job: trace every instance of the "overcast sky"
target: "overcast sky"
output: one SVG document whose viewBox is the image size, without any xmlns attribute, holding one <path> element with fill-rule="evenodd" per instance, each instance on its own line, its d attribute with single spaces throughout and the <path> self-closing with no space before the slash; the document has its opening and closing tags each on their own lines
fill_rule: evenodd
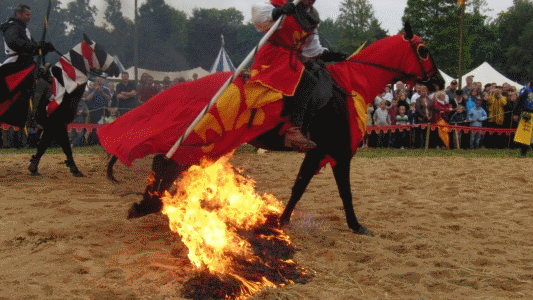
<svg viewBox="0 0 533 300">
<path fill-rule="evenodd" d="M 373 7 L 375 14 L 383 29 L 388 30 L 389 34 L 396 34 L 402 27 L 401 19 L 408 0 L 369 0 Z M 242 12 L 245 17 L 245 22 L 249 21 L 250 17 L 251 6 L 254 2 L 260 0 L 165 0 L 166 3 L 190 15 L 194 8 L 212 8 L 223 9 L 233 7 Z M 335 20 L 339 13 L 339 7 L 342 0 L 317 0 L 315 6 L 321 15 L 321 19 L 331 18 Z M 496 17 L 498 13 L 507 9 L 513 4 L 513 0 L 486 0 L 491 11 L 486 13 L 491 17 Z M 133 19 L 133 12 L 134 0 L 122 0 L 122 6 L 126 16 Z M 91 0 L 91 4 L 95 5 L 99 8 L 105 7 L 104 5 L 105 1 L 101 0 Z M 147 0 L 138 0 L 139 6 Z"/>
</svg>

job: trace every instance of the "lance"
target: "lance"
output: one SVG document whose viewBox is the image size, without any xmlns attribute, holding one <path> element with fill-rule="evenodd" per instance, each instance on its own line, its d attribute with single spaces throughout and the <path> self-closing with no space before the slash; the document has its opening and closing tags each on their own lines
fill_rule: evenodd
<svg viewBox="0 0 533 300">
<path fill-rule="evenodd" d="M 42 36 L 41 35 L 40 46 L 44 42 L 46 35 L 49 22 L 49 18 L 51 10 L 52 4 L 52 0 L 49 0 L 46 14 L 44 20 L 44 26 Z M 42 49 L 40 47 L 39 52 L 38 63 L 40 66 L 42 62 L 44 65 L 44 58 Z"/>
<path fill-rule="evenodd" d="M 37 65 L 40 66 L 44 63 L 44 57 L 43 52 L 41 47 L 42 43 L 45 39 L 48 26 L 48 22 L 51 10 L 52 0 L 49 0 L 46 14 L 44 20 L 44 25 L 43 32 L 41 36 L 41 39 L 39 43 L 39 49 L 38 54 Z M 37 74 L 38 70 L 34 70 L 34 89 L 33 94 L 29 101 L 29 109 L 28 116 L 33 117 L 34 112 L 33 101 L 35 96 L 37 83 L 38 77 L 37 79 Z M 24 127 L 25 136 L 29 136 L 28 121 L 27 121 Z"/>
<path fill-rule="evenodd" d="M 267 41 L 279 27 L 285 16 L 283 16 L 278 19 L 263 37 L 258 44 L 248 55 L 238 67 L 233 74 L 223 85 L 213 97 L 210 101 L 200 113 L 193 121 L 182 135 L 176 142 L 170 150 L 166 153 L 166 158 L 170 159 L 174 154 L 180 146 L 186 139 L 190 134 L 196 126 L 203 118 L 207 113 L 216 103 L 218 99 L 227 88 L 252 60 L 257 52 Z M 300 2 L 300 0 L 296 0 L 293 2 L 295 6 Z"/>
</svg>

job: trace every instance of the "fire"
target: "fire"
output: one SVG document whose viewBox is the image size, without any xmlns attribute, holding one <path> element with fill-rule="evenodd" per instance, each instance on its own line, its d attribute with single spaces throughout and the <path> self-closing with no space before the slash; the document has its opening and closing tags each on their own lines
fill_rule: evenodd
<svg viewBox="0 0 533 300">
<path fill-rule="evenodd" d="M 229 160 L 231 156 L 229 155 L 213 163 L 206 160 L 199 166 L 193 166 L 183 174 L 176 184 L 177 192 L 167 193 L 162 197 L 163 205 L 162 213 L 168 216 L 171 230 L 177 233 L 189 251 L 188 258 L 202 276 L 218 280 L 222 285 L 230 283 L 233 287 L 222 293 L 226 299 L 238 299 L 249 296 L 265 287 L 279 287 L 292 283 L 303 275 L 307 275 L 307 271 L 299 267 L 290 259 L 295 250 L 288 235 L 282 230 L 277 228 L 277 221 L 282 211 L 282 203 L 271 194 L 258 195 L 255 190 L 255 181 L 235 172 Z M 206 283 L 204 278 L 203 282 L 204 288 Z M 217 291 L 214 296 L 221 293 Z"/>
</svg>

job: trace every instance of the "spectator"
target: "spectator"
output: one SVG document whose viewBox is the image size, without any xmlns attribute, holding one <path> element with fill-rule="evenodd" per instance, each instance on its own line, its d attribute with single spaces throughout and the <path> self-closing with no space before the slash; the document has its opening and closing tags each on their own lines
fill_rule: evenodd
<svg viewBox="0 0 533 300">
<path fill-rule="evenodd" d="M 466 97 L 470 96 L 471 92 L 474 87 L 473 82 L 473 75 L 469 75 L 471 76 L 466 77 L 466 85 L 467 86 L 463 87 L 463 95 L 467 96 Z"/>
<path fill-rule="evenodd" d="M 419 90 L 420 95 L 416 102 L 416 110 L 418 119 L 418 123 L 422 124 L 426 123 L 430 123 L 433 117 L 433 101 L 430 101 L 428 94 L 428 90 L 426 86 L 420 85 Z M 419 143 L 419 147 L 424 149 L 426 142 L 426 130 L 421 128 L 418 129 Z"/>
<path fill-rule="evenodd" d="M 87 123 L 87 118 L 89 110 L 88 106 L 87 105 L 86 98 L 82 98 L 79 102 L 78 104 L 77 113 L 73 121 L 73 123 L 77 123 L 82 124 Z"/>
<path fill-rule="evenodd" d="M 154 85 L 154 80 L 152 76 L 148 74 L 144 73 L 147 75 L 142 79 L 141 80 L 141 84 L 139 88 L 139 93 L 140 103 L 143 104 L 148 101 L 148 100 L 159 92 L 158 88 Z"/>
<path fill-rule="evenodd" d="M 171 86 L 171 82 L 169 76 L 165 76 L 162 83 L 162 90 L 166 90 L 167 89 Z"/>
<path fill-rule="evenodd" d="M 448 116 L 453 109 L 451 105 L 446 101 L 446 93 L 443 91 L 439 91 L 435 93 L 435 99 L 433 103 L 434 111 L 432 122 L 433 123 L 438 123 L 442 118 L 446 121 L 448 120 Z"/>
<path fill-rule="evenodd" d="M 470 110 L 467 115 L 467 119 L 470 123 L 470 126 L 475 127 L 482 127 L 483 121 L 487 120 L 487 115 L 486 111 L 482 107 L 482 100 L 477 99 L 476 103 L 476 107 Z M 476 149 L 480 148 L 481 143 L 482 133 L 480 132 L 471 132 L 470 145 L 470 149 Z"/>
<path fill-rule="evenodd" d="M 518 99 L 518 95 L 516 92 L 510 91 L 508 94 L 507 103 L 504 108 L 505 114 L 504 122 L 503 127 L 506 128 L 516 128 L 518 124 L 517 125 L 518 115 L 514 116 L 513 113 L 514 109 L 515 110 L 517 103 Z"/>
<path fill-rule="evenodd" d="M 111 123 L 116 120 L 118 111 L 117 108 L 107 108 L 107 113 L 109 114 L 105 117 L 104 122 L 104 124 L 108 124 Z"/>
<path fill-rule="evenodd" d="M 502 127 L 504 120 L 504 108 L 507 103 L 507 99 L 502 95 L 502 87 L 497 87 L 492 89 L 489 95 L 487 103 L 488 107 L 488 116 L 490 124 L 489 127 Z"/>
<path fill-rule="evenodd" d="M 96 78 L 93 90 L 89 90 L 89 93 L 86 98 L 87 104 L 89 111 L 89 123 L 96 124 L 103 118 L 104 114 L 104 109 L 109 105 L 111 98 L 110 92 L 104 85 L 104 79 L 100 77 L 96 77 Z"/>
<path fill-rule="evenodd" d="M 198 75 L 199 74 L 195 73 L 192 75 L 192 79 L 193 81 L 198 79 Z"/>
<path fill-rule="evenodd" d="M 468 98 L 465 104 L 466 110 L 466 112 L 475 107 L 476 105 L 477 100 L 481 99 L 482 100 L 481 96 L 479 94 L 478 89 L 473 89 L 475 90 L 472 90 L 471 94 Z"/>
<path fill-rule="evenodd" d="M 411 103 L 416 103 L 418 99 L 420 96 L 420 88 L 424 86 L 422 84 L 416 83 L 414 87 L 414 92 L 410 98 L 411 99 Z"/>
<path fill-rule="evenodd" d="M 407 113 L 409 120 L 409 124 L 413 125 L 416 124 L 417 124 L 418 118 L 416 111 L 416 103 L 411 103 L 409 107 L 409 111 Z"/>
<path fill-rule="evenodd" d="M 115 87 L 115 83 L 111 82 L 108 84 L 108 88 L 110 92 L 111 97 L 111 101 L 109 103 L 109 107 L 117 107 L 117 101 Z"/>
<path fill-rule="evenodd" d="M 137 89 L 134 82 L 129 81 L 129 75 L 126 71 L 121 74 L 121 82 L 116 86 L 116 90 L 117 106 L 120 115 L 121 115 L 134 108 L 138 105 L 137 96 Z"/>
<path fill-rule="evenodd" d="M 386 101 L 382 100 L 378 108 L 374 113 L 373 117 L 374 123 L 377 126 L 386 126 L 391 124 L 391 120 L 386 107 Z M 383 147 L 386 140 L 387 134 L 387 133 L 380 131 L 378 135 L 378 138 L 377 147 Z"/>
<path fill-rule="evenodd" d="M 408 99 L 407 94 L 407 90 L 404 89 L 397 92 L 398 96 L 397 97 L 398 103 L 398 107 L 403 106 L 405 106 L 406 110 L 406 112 L 408 108 L 410 103 L 410 99 Z"/>
<path fill-rule="evenodd" d="M 392 104 L 393 95 L 391 90 L 391 86 L 390 85 L 386 85 L 384 88 L 384 90 L 381 95 L 381 98 L 386 101 L 387 101 L 387 106 L 390 106 L 391 102 Z"/>
<path fill-rule="evenodd" d="M 368 106 L 367 104 L 367 119 L 366 126 L 368 127 L 373 125 L 373 120 L 374 106 L 369 104 Z M 363 146 L 361 147 L 368 147 L 369 145 L 369 135 L 365 133 L 364 137 L 363 138 Z"/>
<path fill-rule="evenodd" d="M 395 85 L 395 89 L 393 91 L 393 95 L 394 97 L 399 99 L 399 93 L 403 91 L 406 93 L 406 97 L 407 99 L 407 95 L 408 91 L 405 85 L 402 81 L 397 81 Z"/>
<path fill-rule="evenodd" d="M 78 147 L 85 146 L 87 143 L 86 134 L 87 136 L 87 130 L 86 128 L 82 128 L 82 130 L 78 133 L 74 132 L 72 135 L 71 143 L 71 147 Z"/>
<path fill-rule="evenodd" d="M 457 106 L 456 110 L 451 116 L 448 122 L 452 125 L 461 126 L 465 126 L 466 124 L 465 123 L 467 119 L 467 114 L 465 111 L 465 107 L 461 105 Z M 459 148 L 462 143 L 462 132 L 459 130 L 453 130 L 452 134 L 453 136 L 454 137 L 450 140 L 453 141 L 452 148 Z"/>
<path fill-rule="evenodd" d="M 404 106 L 400 106 L 399 111 L 395 118 L 395 124 L 398 125 L 409 125 L 409 118 L 407 114 L 406 113 L 406 107 Z M 396 137 L 397 143 L 400 148 L 400 149 L 404 149 L 409 144 L 408 137 L 408 131 L 406 130 L 402 130 L 396 133 Z"/>
<path fill-rule="evenodd" d="M 450 103 L 453 107 L 453 101 L 455 98 L 456 93 L 457 89 L 457 81 L 455 80 L 453 80 L 450 85 L 446 90 L 446 94 L 448 97 Z"/>
<path fill-rule="evenodd" d="M 390 106 L 387 110 L 391 121 L 391 125 L 396 125 L 396 116 L 398 115 L 399 109 L 397 103 L 398 103 L 397 99 L 393 98 Z M 388 147 L 392 148 L 395 144 L 396 136 L 395 132 L 392 132 L 389 136 L 388 143 Z"/>
</svg>

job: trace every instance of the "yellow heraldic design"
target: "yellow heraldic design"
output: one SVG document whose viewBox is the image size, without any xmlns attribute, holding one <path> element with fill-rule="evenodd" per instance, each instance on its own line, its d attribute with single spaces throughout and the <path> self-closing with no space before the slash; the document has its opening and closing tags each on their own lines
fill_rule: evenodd
<svg viewBox="0 0 533 300">
<path fill-rule="evenodd" d="M 366 131 L 367 111 L 367 105 L 365 102 L 364 98 L 357 92 L 353 90 L 352 90 L 351 94 L 357 114 L 357 123 L 359 128 L 363 134 L 363 136 Z"/>
<path fill-rule="evenodd" d="M 235 121 L 238 113 L 241 102 L 240 89 L 234 84 L 230 84 L 218 100 L 215 107 L 218 111 L 219 115 L 222 120 L 225 131 L 228 131 L 234 128 Z"/>
<path fill-rule="evenodd" d="M 270 103 L 274 102 L 283 98 L 283 93 L 275 91 L 264 86 L 258 83 L 248 83 L 244 85 L 245 102 L 248 109 L 258 108 Z"/>
<path fill-rule="evenodd" d="M 195 128 L 194 130 L 198 135 L 204 142 L 208 140 L 206 134 L 209 129 L 210 129 L 216 132 L 217 134 L 222 135 L 223 131 L 223 129 L 216 118 L 210 113 L 207 113 L 198 124 Z"/>
<path fill-rule="evenodd" d="M 225 132 L 241 128 L 248 125 L 253 111 L 253 119 L 250 125 L 261 125 L 265 122 L 266 115 L 262 107 L 268 104 L 283 99 L 282 93 L 274 91 L 257 83 L 246 83 L 244 86 L 244 99 L 241 98 L 241 93 L 238 86 L 231 83 L 220 97 L 214 107 L 220 116 L 220 120 L 215 117 L 212 113 L 207 113 L 203 119 L 197 125 L 194 130 L 203 141 L 207 143 L 207 131 L 212 130 L 222 137 Z M 210 144 L 202 147 L 202 151 L 209 152 L 214 149 L 214 144 Z M 246 109 L 239 114 L 241 107 L 241 103 L 245 104 Z"/>
<path fill-rule="evenodd" d="M 523 112 L 523 114 L 528 114 L 532 117 L 527 121 L 523 117 L 521 118 L 516 131 L 514 141 L 525 145 L 529 145 L 531 144 L 533 128 L 533 114 L 532 114 L 528 112 Z"/>
</svg>

